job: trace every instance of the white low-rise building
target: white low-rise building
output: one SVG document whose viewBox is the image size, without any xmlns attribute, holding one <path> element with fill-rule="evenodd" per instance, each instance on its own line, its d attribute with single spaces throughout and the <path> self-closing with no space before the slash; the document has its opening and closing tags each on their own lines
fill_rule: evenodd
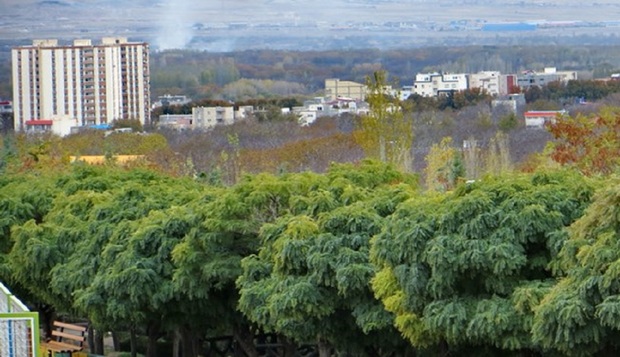
<svg viewBox="0 0 620 357">
<path fill-rule="evenodd" d="M 424 97 L 434 97 L 444 93 L 455 92 L 465 90 L 468 88 L 467 74 L 450 74 L 435 72 L 433 73 L 417 74 L 414 82 L 413 89 L 413 93 Z"/>
</svg>

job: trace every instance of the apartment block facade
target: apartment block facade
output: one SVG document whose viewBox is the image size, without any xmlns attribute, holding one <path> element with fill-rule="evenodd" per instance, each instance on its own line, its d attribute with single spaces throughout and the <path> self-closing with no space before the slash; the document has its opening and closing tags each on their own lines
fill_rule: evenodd
<svg viewBox="0 0 620 357">
<path fill-rule="evenodd" d="M 150 100 L 149 47 L 147 43 L 137 42 L 128 42 L 126 38 L 103 38 L 100 44 L 93 45 L 91 40 L 76 40 L 70 45 L 60 45 L 57 40 L 35 40 L 32 45 L 16 47 L 12 51 L 14 126 L 16 131 L 42 131 L 49 130 L 60 135 L 67 135 L 77 128 L 94 125 L 106 124 L 118 119 L 138 119 L 143 125 L 150 122 Z"/>
</svg>

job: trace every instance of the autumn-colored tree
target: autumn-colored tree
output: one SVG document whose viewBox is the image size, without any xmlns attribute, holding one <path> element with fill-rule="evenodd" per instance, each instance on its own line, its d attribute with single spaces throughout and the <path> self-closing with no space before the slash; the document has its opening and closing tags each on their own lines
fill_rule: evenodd
<svg viewBox="0 0 620 357">
<path fill-rule="evenodd" d="M 494 137 L 490 141 L 487 149 L 486 162 L 486 169 L 488 173 L 496 175 L 506 173 L 512 169 L 512 163 L 510 155 L 509 138 L 505 132 L 498 131 Z"/>
<path fill-rule="evenodd" d="M 604 107 L 598 114 L 587 116 L 582 115 L 570 116 L 558 116 L 554 121 L 548 122 L 546 127 L 556 140 L 552 145 L 551 158 L 561 164 L 575 167 L 583 173 L 589 175 L 600 174 L 604 175 L 616 171 L 620 163 L 620 108 L 614 107 Z"/>
<path fill-rule="evenodd" d="M 356 139 L 366 152 L 367 157 L 394 164 L 406 171 L 410 171 L 412 166 L 411 147 L 414 139 L 412 121 L 404 115 L 399 99 L 391 96 L 388 92 L 387 74 L 383 71 L 377 71 L 366 80 L 367 91 L 366 101 L 370 104 L 370 113 L 361 117 L 361 127 L 356 134 Z"/>
<path fill-rule="evenodd" d="M 455 186 L 459 177 L 464 177 L 465 171 L 460 152 L 452 146 L 452 137 L 446 137 L 438 144 L 433 144 L 426 158 L 427 164 L 425 171 L 426 177 L 426 186 L 428 190 L 445 191 L 451 189 Z"/>
</svg>

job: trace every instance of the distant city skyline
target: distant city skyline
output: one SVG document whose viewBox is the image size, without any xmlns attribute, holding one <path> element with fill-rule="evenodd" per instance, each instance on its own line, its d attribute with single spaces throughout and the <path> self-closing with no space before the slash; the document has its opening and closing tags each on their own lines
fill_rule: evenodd
<svg viewBox="0 0 620 357">
<path fill-rule="evenodd" d="M 114 36 L 127 36 L 137 40 L 150 41 L 156 49 L 191 48 L 227 51 L 241 49 L 249 43 L 267 48 L 284 46 L 291 47 L 295 43 L 285 44 L 268 39 L 286 37 L 298 40 L 300 44 L 308 38 L 320 38 L 331 39 L 368 37 L 370 47 L 392 38 L 393 28 L 386 28 L 385 23 L 405 23 L 401 30 L 410 30 L 409 36 L 430 37 L 470 33 L 476 36 L 483 23 L 525 22 L 545 26 L 544 36 L 553 36 L 553 26 L 570 27 L 570 32 L 560 31 L 560 35 L 600 34 L 612 36 L 619 32 L 620 4 L 609 0 L 595 5 L 573 0 L 520 1 L 514 0 L 333 0 L 306 1 L 296 0 L 218 0 L 210 1 L 188 0 L 131 1 L 105 0 L 1 0 L 4 6 L 0 18 L 0 40 L 24 41 L 36 38 L 52 38 L 69 39 L 79 37 Z M 238 41 L 247 37 L 264 39 L 264 41 Z M 404 34 L 400 33 L 396 36 L 400 42 Z M 314 46 L 322 46 L 316 40 Z"/>
</svg>

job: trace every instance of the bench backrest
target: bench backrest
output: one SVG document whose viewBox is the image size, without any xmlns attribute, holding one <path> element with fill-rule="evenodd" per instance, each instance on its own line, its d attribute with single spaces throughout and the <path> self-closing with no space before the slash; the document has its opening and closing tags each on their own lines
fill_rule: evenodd
<svg viewBox="0 0 620 357">
<path fill-rule="evenodd" d="M 85 335 L 87 328 L 83 326 L 57 321 L 54 321 L 53 324 L 55 328 L 52 332 L 52 334 L 58 342 L 68 343 L 73 344 L 82 348 L 85 340 Z"/>
</svg>

